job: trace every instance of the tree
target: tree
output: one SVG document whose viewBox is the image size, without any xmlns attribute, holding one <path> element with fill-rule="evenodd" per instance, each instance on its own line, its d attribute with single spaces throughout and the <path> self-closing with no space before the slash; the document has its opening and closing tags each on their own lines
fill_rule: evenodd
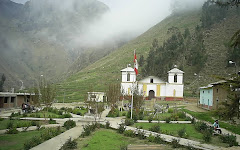
<svg viewBox="0 0 240 150">
<path fill-rule="evenodd" d="M 49 106 L 50 108 L 55 99 L 56 93 L 56 89 L 55 85 L 52 84 L 48 82 L 44 79 L 41 81 L 40 82 L 39 88 L 40 96 L 40 103 L 44 104 L 48 109 Z"/>
<path fill-rule="evenodd" d="M 118 107 L 117 104 L 121 95 L 120 85 L 118 84 L 109 84 L 109 86 L 107 92 L 106 91 L 108 105 L 112 108 L 110 109 L 116 109 Z"/>
<path fill-rule="evenodd" d="M 142 106 L 144 104 L 143 93 L 142 91 L 139 91 L 138 84 L 134 90 L 133 101 L 133 107 L 136 111 L 137 115 L 139 113 Z"/>
<path fill-rule="evenodd" d="M 143 55 L 140 55 L 140 58 L 138 63 L 140 64 L 138 65 L 142 67 L 144 64 L 144 59 Z"/>
<path fill-rule="evenodd" d="M 40 105 L 40 98 L 39 89 L 36 87 L 35 87 L 32 89 L 33 90 L 29 92 L 33 95 L 30 96 L 32 100 L 32 104 L 35 106 L 39 107 Z"/>
<path fill-rule="evenodd" d="M 0 92 L 3 92 L 4 89 L 3 86 L 6 79 L 5 75 L 3 73 L 0 83 Z"/>
<path fill-rule="evenodd" d="M 237 12 L 239 15 L 239 11 L 240 9 L 237 7 L 240 5 L 240 1 L 238 0 L 228 0 L 224 1 L 220 0 L 213 0 L 213 2 L 215 2 L 218 6 L 226 8 L 231 7 L 232 7 L 236 6 L 238 11 Z M 239 30 L 235 32 L 235 33 L 232 37 L 230 41 L 231 46 L 230 44 L 230 46 L 234 48 L 240 48 L 240 28 Z"/>
</svg>

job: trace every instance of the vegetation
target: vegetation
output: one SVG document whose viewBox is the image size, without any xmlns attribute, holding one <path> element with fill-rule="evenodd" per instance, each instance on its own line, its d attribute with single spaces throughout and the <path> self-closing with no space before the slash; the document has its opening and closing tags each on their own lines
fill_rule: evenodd
<svg viewBox="0 0 240 150">
<path fill-rule="evenodd" d="M 72 120 L 68 120 L 64 123 L 64 127 L 68 130 L 76 126 L 76 122 Z"/>
<path fill-rule="evenodd" d="M 48 128 L 40 130 L 40 136 L 35 136 L 30 139 L 24 143 L 24 150 L 28 150 L 42 143 L 47 140 L 51 139 L 51 138 L 56 136 L 62 133 L 64 131 L 59 127 L 55 128 Z"/>
<path fill-rule="evenodd" d="M 20 150 L 24 149 L 24 143 L 30 140 L 34 137 L 36 136 L 40 136 L 40 135 L 42 131 L 37 131 L 37 130 L 35 131 L 21 132 L 17 134 L 13 135 L 9 134 L 2 134 L 0 135 L 0 139 L 1 143 L 0 141 L 1 150 L 10 150 L 8 149 Z"/>
<path fill-rule="evenodd" d="M 117 104 L 118 100 L 119 101 L 121 93 L 120 90 L 120 85 L 118 84 L 109 84 L 108 91 L 107 89 L 106 95 L 108 99 L 107 104 L 108 102 L 108 104 L 111 108 L 112 109 L 118 109 Z"/>
<path fill-rule="evenodd" d="M 12 120 L 6 119 L 2 120 L 4 121 L 0 121 L 0 130 L 14 128 L 18 128 L 32 126 L 37 126 L 37 124 L 42 124 L 42 121 L 41 123 L 37 121 L 20 120 L 16 119 Z"/>
<path fill-rule="evenodd" d="M 0 92 L 3 92 L 4 90 L 3 85 L 4 87 L 4 83 L 6 79 L 5 75 L 3 74 L 0 81 Z"/>
<path fill-rule="evenodd" d="M 195 118 L 203 121 L 208 121 L 209 123 L 213 123 L 215 120 L 211 117 L 215 117 L 214 116 L 212 112 L 194 112 L 186 109 L 182 109 L 186 112 L 190 114 Z M 219 121 L 220 127 L 223 128 L 224 128 L 234 133 L 239 134 L 240 134 L 239 127 L 240 129 L 240 125 L 236 125 L 228 123 L 221 121 Z"/>
<path fill-rule="evenodd" d="M 135 127 L 140 126 L 144 127 L 142 128 L 148 130 L 153 129 L 153 128 L 158 130 L 158 127 L 156 126 L 159 126 L 160 133 L 173 135 L 174 136 L 179 136 L 178 133 L 178 131 L 183 129 L 183 128 L 187 129 L 185 131 L 185 137 L 192 139 L 196 139 L 201 140 L 203 135 L 197 131 L 194 127 L 194 125 L 190 124 L 170 124 L 160 123 L 162 124 L 154 123 L 150 123 L 152 124 L 146 123 L 135 123 L 134 125 Z"/>
<path fill-rule="evenodd" d="M 60 150 L 65 150 L 76 149 L 77 148 L 77 144 L 76 140 L 71 140 L 71 138 L 69 138 L 66 143 L 62 146 Z"/>
<path fill-rule="evenodd" d="M 95 132 L 90 136 L 83 139 L 81 138 L 80 137 L 77 141 L 78 145 L 78 149 L 88 150 L 92 149 L 96 149 L 113 150 L 126 149 L 128 144 L 152 144 L 154 143 L 150 143 L 146 140 L 141 140 L 135 137 L 135 138 L 125 136 L 121 134 L 116 133 L 114 130 L 100 129 Z M 169 147 L 165 145 L 163 145 L 161 146 L 165 149 L 169 149 Z"/>
</svg>

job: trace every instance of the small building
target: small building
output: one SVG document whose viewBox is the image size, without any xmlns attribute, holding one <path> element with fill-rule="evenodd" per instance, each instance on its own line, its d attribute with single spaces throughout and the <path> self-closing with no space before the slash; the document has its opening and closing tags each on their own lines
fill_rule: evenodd
<svg viewBox="0 0 240 150">
<path fill-rule="evenodd" d="M 215 110 L 219 108 L 222 102 L 227 102 L 227 97 L 228 93 L 226 89 L 224 89 L 223 84 L 227 81 L 222 80 L 214 83 L 211 83 L 208 85 L 204 87 L 200 87 L 200 92 L 199 107 L 201 107 L 205 109 L 211 110 Z"/>
<path fill-rule="evenodd" d="M 35 94 L 27 93 L 16 93 L 4 92 L 0 92 L 0 108 L 17 108 L 22 107 L 22 104 L 25 103 L 31 103 L 32 99 L 32 97 L 31 96 Z"/>
<path fill-rule="evenodd" d="M 138 85 L 139 92 L 142 93 L 145 98 L 150 100 L 153 98 L 164 100 L 183 100 L 183 89 L 184 91 L 183 76 L 184 72 L 178 69 L 176 66 L 168 72 L 168 82 L 166 82 L 159 78 L 154 76 L 150 76 L 143 79 L 139 81 L 136 81 L 136 75 L 134 69 L 128 66 L 128 67 L 122 70 L 121 69 L 122 75 L 121 90 L 123 95 L 131 95 L 131 92 L 134 87 L 134 86 Z"/>
<path fill-rule="evenodd" d="M 88 101 L 104 102 L 106 102 L 106 96 L 104 92 L 88 92 Z"/>
</svg>

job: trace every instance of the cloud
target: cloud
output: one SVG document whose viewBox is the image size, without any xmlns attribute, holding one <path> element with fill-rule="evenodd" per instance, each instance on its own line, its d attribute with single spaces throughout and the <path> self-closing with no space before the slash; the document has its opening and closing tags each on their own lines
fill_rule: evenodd
<svg viewBox="0 0 240 150">
<path fill-rule="evenodd" d="M 170 5 L 171 1 L 149 0 L 130 0 L 132 1 L 126 0 L 99 0 L 109 6 L 111 10 L 107 13 L 99 20 L 90 25 L 87 30 L 88 32 L 82 36 L 84 36 L 85 42 L 90 43 L 93 39 L 96 43 L 106 41 L 115 37 L 119 38 L 119 36 L 124 36 L 130 38 L 136 37 L 144 32 L 162 20 L 167 16 L 171 14 L 170 9 Z"/>
</svg>

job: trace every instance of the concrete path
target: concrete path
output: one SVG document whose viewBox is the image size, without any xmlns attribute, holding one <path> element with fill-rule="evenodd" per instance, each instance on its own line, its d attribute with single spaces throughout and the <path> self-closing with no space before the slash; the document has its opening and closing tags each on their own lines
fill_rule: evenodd
<svg viewBox="0 0 240 150">
<path fill-rule="evenodd" d="M 158 135 L 165 140 L 165 141 L 170 142 L 174 139 L 180 140 L 179 141 L 179 143 L 180 145 L 189 146 L 189 145 L 195 148 L 199 149 L 208 150 L 213 150 L 218 149 L 221 147 L 213 146 L 214 145 L 200 143 L 200 142 L 187 139 L 175 137 L 170 135 L 162 134 L 146 130 L 141 129 L 139 130 L 144 132 L 146 137 L 148 137 L 151 133 L 151 135 L 156 136 Z M 110 126 L 115 129 L 118 129 L 119 125 L 121 122 L 121 120 L 119 119 L 117 120 L 109 120 L 110 122 Z M 136 134 L 138 131 L 138 129 L 134 127 L 126 126 L 126 130 L 133 130 Z"/>
<path fill-rule="evenodd" d="M 31 149 L 32 150 L 59 150 L 66 142 L 70 137 L 72 140 L 76 139 L 80 136 L 83 131 L 83 127 L 80 125 L 78 126 L 66 131 L 63 133 L 47 141 L 46 141 L 43 143 Z"/>
<path fill-rule="evenodd" d="M 175 123 L 184 124 L 191 124 L 191 121 L 171 121 L 168 123 L 172 123 L 177 124 Z M 137 120 L 138 123 L 149 123 L 149 121 L 147 120 Z M 159 121 L 153 120 L 152 123 L 166 123 L 166 121 Z"/>
<path fill-rule="evenodd" d="M 85 125 L 89 123 L 94 121 L 94 117 L 90 116 L 88 117 L 76 115 L 74 113 L 73 118 L 57 119 L 53 119 L 55 120 L 61 124 L 63 124 L 66 120 L 70 119 L 76 121 L 77 126 L 69 130 L 68 130 L 61 134 L 37 146 L 31 149 L 32 150 L 43 150 L 47 148 L 47 149 L 52 150 L 59 150 L 67 141 L 70 137 L 73 140 L 78 138 L 81 134 L 83 131 L 83 125 Z M 108 109 L 103 111 L 102 115 L 104 118 L 100 120 L 99 119 L 96 121 L 104 122 L 104 120 L 106 116 L 110 110 Z"/>
<path fill-rule="evenodd" d="M 240 145 L 240 135 L 238 134 L 232 133 L 232 132 L 227 130 L 223 128 L 220 129 L 222 130 L 222 134 L 228 134 L 236 136 L 236 140 Z M 213 124 L 212 122 L 212 124 L 206 121 L 200 120 L 199 120 L 195 118 L 196 121 L 201 121 L 205 122 L 208 126 L 212 126 Z M 192 120 L 193 116 L 189 115 L 191 114 L 186 113 L 186 116 L 190 117 Z M 220 126 L 221 127 L 221 123 Z"/>
</svg>

